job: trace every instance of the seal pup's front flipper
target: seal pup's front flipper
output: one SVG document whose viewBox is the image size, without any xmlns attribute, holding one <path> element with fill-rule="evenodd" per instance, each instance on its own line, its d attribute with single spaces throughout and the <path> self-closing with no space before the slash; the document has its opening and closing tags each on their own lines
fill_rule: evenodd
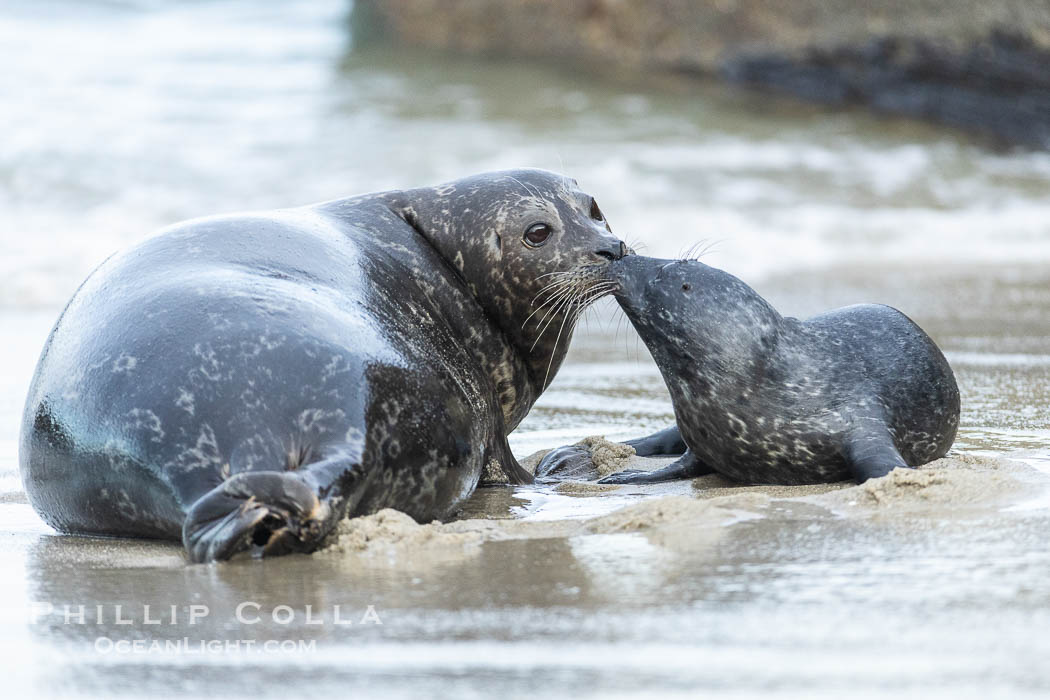
<svg viewBox="0 0 1050 700">
<path fill-rule="evenodd" d="M 183 525 L 182 541 L 192 562 L 227 560 L 239 552 L 251 549 L 259 556 L 314 551 L 345 515 L 353 488 L 359 477 L 360 449 L 353 450 L 344 445 L 330 447 L 319 461 L 284 471 L 244 471 L 233 475 L 192 503 Z"/>
<path fill-rule="evenodd" d="M 677 456 L 685 454 L 688 448 L 683 439 L 680 430 L 676 424 L 670 427 L 645 437 L 627 441 L 623 443 L 634 448 L 637 456 L 645 457 L 660 456 Z"/>
<path fill-rule="evenodd" d="M 847 433 L 843 447 L 843 455 L 850 471 L 857 483 L 863 483 L 869 479 L 882 477 L 899 467 L 910 468 L 894 444 L 887 427 L 881 419 L 864 419 L 859 425 Z"/>
<path fill-rule="evenodd" d="M 713 469 L 702 462 L 691 450 L 687 450 L 678 460 L 664 467 L 652 471 L 638 470 L 626 470 L 609 475 L 599 480 L 599 484 L 650 484 L 683 479 L 689 479 L 712 473 Z"/>
</svg>

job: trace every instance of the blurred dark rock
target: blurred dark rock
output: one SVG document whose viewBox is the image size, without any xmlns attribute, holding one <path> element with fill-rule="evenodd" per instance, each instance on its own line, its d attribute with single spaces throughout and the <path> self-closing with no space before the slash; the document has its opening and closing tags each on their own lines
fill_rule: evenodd
<svg viewBox="0 0 1050 700">
<path fill-rule="evenodd" d="M 485 56 L 507 56 L 590 64 L 607 68 L 638 71 L 656 70 L 710 76 L 829 104 L 863 104 L 881 112 L 923 118 L 982 133 L 1007 143 L 1050 148 L 1050 0 L 908 0 L 547 0 L 355 0 L 354 41 L 377 40 Z"/>
</svg>

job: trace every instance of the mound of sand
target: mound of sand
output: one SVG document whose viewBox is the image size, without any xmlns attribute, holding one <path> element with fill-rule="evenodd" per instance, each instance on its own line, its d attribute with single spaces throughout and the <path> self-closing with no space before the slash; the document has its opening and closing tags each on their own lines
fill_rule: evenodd
<svg viewBox="0 0 1050 700">
<path fill-rule="evenodd" d="M 965 509 L 997 509 L 1004 503 L 1021 500 L 1050 488 L 1050 478 L 1024 464 L 1004 459 L 962 455 L 953 455 L 917 469 L 897 469 L 885 477 L 857 485 L 848 482 L 802 486 L 738 486 L 716 474 L 694 479 L 690 495 L 668 495 L 668 485 L 624 486 L 567 481 L 548 488 L 580 497 L 600 498 L 610 493 L 630 493 L 639 499 L 635 503 L 600 517 L 531 522 L 512 518 L 471 517 L 447 523 L 419 524 L 403 513 L 388 509 L 341 523 L 326 550 L 343 554 L 406 554 L 408 561 L 423 554 L 429 556 L 462 557 L 487 541 L 515 539 L 562 538 L 593 534 L 651 532 L 660 537 L 713 537 L 720 528 L 743 519 L 789 517 L 801 507 L 819 506 L 818 512 L 829 518 L 865 517 L 908 513 L 908 517 L 939 517 Z M 605 464 L 634 468 L 657 468 L 671 460 L 638 458 L 602 439 L 588 439 L 593 454 Z"/>
<path fill-rule="evenodd" d="M 1001 458 L 954 454 L 915 469 L 898 468 L 884 477 L 824 494 L 807 500 L 832 507 L 838 512 L 853 510 L 876 510 L 893 511 L 931 509 L 935 512 L 948 508 L 952 509 L 996 506 L 1029 494 L 1044 480 L 1042 475 L 1025 464 Z"/>
<path fill-rule="evenodd" d="M 603 477 L 616 472 L 621 471 L 629 466 L 636 453 L 635 449 L 630 446 L 610 441 L 601 436 L 590 436 L 576 444 L 587 449 L 591 452 L 591 460 L 599 476 Z"/>
<path fill-rule="evenodd" d="M 391 554 L 393 550 L 410 550 L 442 548 L 460 549 L 479 544 L 483 539 L 480 534 L 473 532 L 448 532 L 443 530 L 443 525 L 436 521 L 430 524 L 419 524 L 407 514 L 393 509 L 384 509 L 374 514 L 345 520 L 340 524 L 325 549 L 337 553 L 380 554 Z"/>
</svg>

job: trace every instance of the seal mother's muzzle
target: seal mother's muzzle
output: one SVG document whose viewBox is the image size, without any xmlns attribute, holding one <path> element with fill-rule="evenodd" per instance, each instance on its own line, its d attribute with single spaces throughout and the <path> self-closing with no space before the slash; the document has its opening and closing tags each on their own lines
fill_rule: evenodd
<svg viewBox="0 0 1050 700">
<path fill-rule="evenodd" d="M 595 252 L 595 254 L 612 262 L 620 260 L 634 252 L 620 239 L 613 239 L 608 241 L 603 241 L 603 243 Z"/>
</svg>

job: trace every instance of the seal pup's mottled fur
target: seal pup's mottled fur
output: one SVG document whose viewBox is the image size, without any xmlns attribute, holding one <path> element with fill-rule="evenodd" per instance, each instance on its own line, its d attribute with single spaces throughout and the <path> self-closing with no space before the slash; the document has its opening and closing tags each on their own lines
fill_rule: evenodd
<svg viewBox="0 0 1050 700">
<path fill-rule="evenodd" d="M 960 414 L 959 392 L 952 369 L 934 342 L 902 312 L 884 305 L 858 305 L 837 309 L 802 321 L 781 315 L 748 285 L 730 274 L 694 260 L 663 260 L 631 255 L 611 265 L 606 272 L 616 285 L 615 297 L 649 349 L 671 393 L 677 426 L 631 443 L 642 456 L 685 452 L 676 462 L 655 471 L 620 472 L 600 480 L 604 483 L 650 483 L 716 472 L 736 481 L 755 484 L 804 484 L 879 477 L 898 467 L 917 466 L 946 455 L 955 438 Z M 536 471 L 545 475 L 573 457 L 572 448 L 563 448 Z"/>
</svg>

